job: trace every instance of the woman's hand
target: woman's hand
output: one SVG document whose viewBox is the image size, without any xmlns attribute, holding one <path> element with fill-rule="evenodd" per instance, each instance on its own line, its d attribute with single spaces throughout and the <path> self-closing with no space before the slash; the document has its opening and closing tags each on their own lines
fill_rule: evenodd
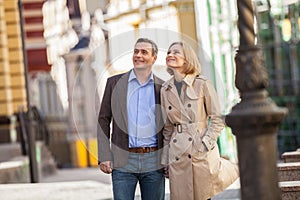
<svg viewBox="0 0 300 200">
<path fill-rule="evenodd" d="M 165 178 L 169 178 L 169 166 L 165 166 L 164 169 L 164 174 Z"/>
</svg>

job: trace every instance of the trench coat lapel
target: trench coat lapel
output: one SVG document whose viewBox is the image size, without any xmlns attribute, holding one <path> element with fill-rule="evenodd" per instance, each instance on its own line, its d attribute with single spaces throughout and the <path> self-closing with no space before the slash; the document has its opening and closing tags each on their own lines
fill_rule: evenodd
<svg viewBox="0 0 300 200">
<path fill-rule="evenodd" d="M 166 89 L 166 94 L 168 102 L 173 106 L 173 108 L 178 110 L 182 115 L 183 116 L 187 118 L 187 120 L 190 120 L 190 117 L 186 111 L 182 102 L 178 94 L 176 87 L 173 83 L 174 79 L 174 77 L 172 77 L 169 81 L 165 82 L 164 86 L 163 84 L 165 91 Z"/>
<path fill-rule="evenodd" d="M 195 75 L 191 74 L 187 75 L 183 80 L 186 84 L 187 86 L 186 91 L 186 95 L 191 99 L 196 100 L 194 99 L 199 99 L 199 93 L 198 95 L 194 89 L 193 84 L 193 83 L 195 79 Z"/>
</svg>

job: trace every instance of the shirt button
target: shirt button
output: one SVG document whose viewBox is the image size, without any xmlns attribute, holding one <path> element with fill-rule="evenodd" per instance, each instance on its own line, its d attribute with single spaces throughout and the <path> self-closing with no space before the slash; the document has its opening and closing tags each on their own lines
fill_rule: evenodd
<svg viewBox="0 0 300 200">
<path fill-rule="evenodd" d="M 188 122 L 191 124 L 194 122 L 190 121 Z"/>
<path fill-rule="evenodd" d="M 191 104 L 190 103 L 186 106 L 191 107 Z"/>
<path fill-rule="evenodd" d="M 191 158 L 191 155 L 189 153 L 188 158 Z"/>
<path fill-rule="evenodd" d="M 176 143 L 177 141 L 177 139 L 173 139 L 173 142 Z"/>
<path fill-rule="evenodd" d="M 192 141 L 192 138 L 190 137 L 189 136 L 188 141 Z"/>
<path fill-rule="evenodd" d="M 170 106 L 167 108 L 170 110 L 173 108 Z"/>
</svg>

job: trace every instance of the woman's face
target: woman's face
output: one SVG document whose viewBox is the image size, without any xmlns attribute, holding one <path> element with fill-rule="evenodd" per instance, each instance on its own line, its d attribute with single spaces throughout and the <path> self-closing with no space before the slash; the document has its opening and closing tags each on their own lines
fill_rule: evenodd
<svg viewBox="0 0 300 200">
<path fill-rule="evenodd" d="M 166 65 L 169 67 L 173 68 L 178 71 L 182 71 L 185 64 L 185 59 L 182 46 L 179 44 L 173 44 L 169 49 L 167 53 L 166 60 Z"/>
</svg>

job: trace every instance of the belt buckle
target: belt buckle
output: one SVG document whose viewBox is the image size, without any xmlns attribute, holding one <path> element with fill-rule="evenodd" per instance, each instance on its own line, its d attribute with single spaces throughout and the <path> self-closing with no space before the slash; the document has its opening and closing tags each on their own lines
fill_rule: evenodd
<svg viewBox="0 0 300 200">
<path fill-rule="evenodd" d="M 182 125 L 181 124 L 177 124 L 176 128 L 177 126 L 177 131 L 178 133 L 182 133 Z"/>
<path fill-rule="evenodd" d="M 147 151 L 147 147 L 142 147 L 142 153 L 146 153 Z"/>
<path fill-rule="evenodd" d="M 151 147 L 143 147 L 143 152 L 146 153 L 150 153 L 151 151 Z"/>
</svg>

